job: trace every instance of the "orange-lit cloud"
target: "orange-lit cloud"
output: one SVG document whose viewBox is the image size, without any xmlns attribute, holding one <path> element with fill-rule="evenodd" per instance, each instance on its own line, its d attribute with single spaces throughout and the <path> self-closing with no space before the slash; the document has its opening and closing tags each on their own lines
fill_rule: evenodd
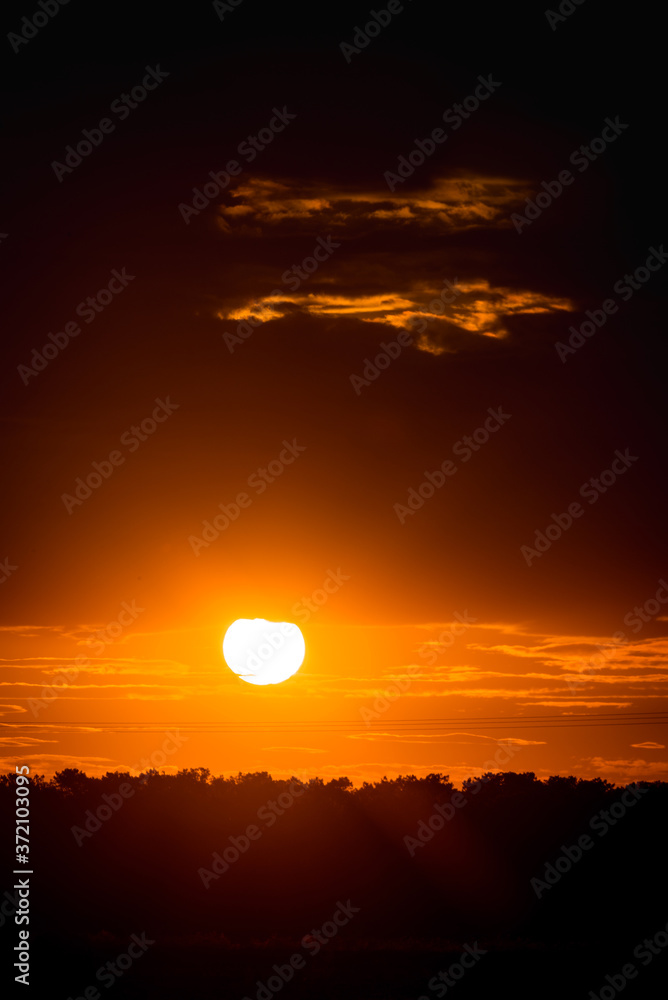
<svg viewBox="0 0 668 1000">
<path fill-rule="evenodd" d="M 613 776 L 621 783 L 631 781 L 635 775 L 642 774 L 646 780 L 660 780 L 665 781 L 668 775 L 668 761 L 647 761 L 641 758 L 637 759 L 610 759 L 602 757 L 593 757 L 587 760 L 587 764 L 595 771 L 608 777 Z"/>
<path fill-rule="evenodd" d="M 346 188 L 319 182 L 292 182 L 262 178 L 253 178 L 237 186 L 219 208 L 219 226 L 227 233 L 248 236 L 260 236 L 269 231 L 298 232 L 306 228 L 310 231 L 327 232 L 345 229 L 347 236 L 361 235 L 365 232 L 401 228 L 409 225 L 441 232 L 461 231 L 478 226 L 510 226 L 509 213 L 532 193 L 532 185 L 527 181 L 510 178 L 461 175 L 435 179 L 428 188 L 391 193 L 385 189 Z"/>
<path fill-rule="evenodd" d="M 371 778 L 376 772 L 354 760 L 354 747 L 374 744 L 381 773 L 429 773 L 429 758 L 415 759 L 437 747 L 443 758 L 437 769 L 461 778 L 484 772 L 489 747 L 503 740 L 521 748 L 525 767 L 540 773 L 599 773 L 589 759 L 622 760 L 624 746 L 642 743 L 647 751 L 661 749 L 661 718 L 647 709 L 660 709 L 668 684 L 668 652 L 666 637 L 636 638 L 618 646 L 594 671 L 586 668 L 593 651 L 609 642 L 608 636 L 545 633 L 511 622 L 473 622 L 451 644 L 438 641 L 454 622 L 448 620 L 384 626 L 304 625 L 309 661 L 306 669 L 272 691 L 242 692 L 238 679 L 226 669 L 219 650 L 220 630 L 204 632 L 145 631 L 129 636 L 123 657 L 90 657 L 73 682 L 63 685 L 36 718 L 28 707 L 73 663 L 78 641 L 75 629 L 63 627 L 49 634 L 34 629 L 15 638 L 24 656 L 4 661 L 3 685 L 9 696 L 4 709 L 2 755 L 11 759 L 32 749 L 38 767 L 50 771 L 74 764 L 95 773 L 132 767 L 162 742 L 169 727 L 183 725 L 187 740 L 165 769 L 206 764 L 215 772 L 261 769 L 256 750 L 271 754 L 271 771 Z M 621 745 L 614 723 L 632 708 L 637 711 Z M 37 741 L 51 742 L 54 754 L 42 755 Z M 344 652 L 351 647 L 360 653 L 351 661 Z M 401 761 L 403 747 L 412 757 Z M 106 756 L 95 757 L 100 746 Z"/>
<path fill-rule="evenodd" d="M 443 301 L 442 291 L 448 299 L 452 297 L 451 290 L 421 281 L 399 293 L 375 294 L 337 294 L 326 292 L 283 293 L 279 296 L 269 295 L 218 314 L 227 323 L 249 321 L 251 326 L 300 314 L 322 319 L 351 319 L 382 324 L 411 332 L 418 330 L 415 347 L 436 355 L 456 351 L 476 337 L 503 339 L 508 335 L 507 319 L 512 316 L 571 311 L 576 307 L 570 300 L 546 295 L 541 293 L 500 287 L 493 288 L 485 278 L 475 280 L 456 282 L 457 296 L 453 303 Z"/>
<path fill-rule="evenodd" d="M 333 188 L 329 186 L 255 178 L 233 190 L 219 209 L 219 222 L 229 240 L 272 234 L 276 248 L 284 254 L 284 265 L 273 272 L 264 264 L 248 263 L 216 312 L 229 332 L 248 337 L 259 325 L 306 316 L 327 323 L 356 320 L 411 332 L 417 349 L 436 355 L 471 350 L 490 350 L 510 337 L 510 323 L 521 317 L 525 321 L 576 310 L 575 302 L 569 297 L 518 283 L 514 274 L 504 274 L 503 261 L 473 245 L 459 251 L 445 250 L 439 268 L 434 267 L 436 257 L 424 242 L 439 233 L 476 229 L 474 236 L 508 226 L 509 210 L 530 191 L 523 181 L 465 175 L 435 179 L 427 189 L 390 194 L 384 191 Z M 303 233 L 321 241 L 300 264 L 294 263 L 295 237 Z M 367 245 L 366 234 L 373 232 L 376 245 Z M 399 244 L 392 234 L 402 232 Z"/>
<path fill-rule="evenodd" d="M 479 745 L 479 741 L 486 740 L 493 743 L 513 744 L 519 747 L 545 745 L 547 741 L 539 740 L 533 740 L 504 736 L 486 736 L 482 734 L 461 733 L 457 732 L 449 733 L 442 733 L 406 734 L 394 732 L 389 732 L 375 729 L 373 731 L 349 734 L 346 739 L 379 742 L 388 742 L 422 744 L 441 743 L 448 741 L 449 745 Z M 474 739 L 462 740 L 461 736 L 475 737 Z"/>
</svg>

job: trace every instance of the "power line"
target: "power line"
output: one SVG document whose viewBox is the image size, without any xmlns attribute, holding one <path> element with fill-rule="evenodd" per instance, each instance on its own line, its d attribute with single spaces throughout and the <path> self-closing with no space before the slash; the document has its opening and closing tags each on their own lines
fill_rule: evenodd
<svg viewBox="0 0 668 1000">
<path fill-rule="evenodd" d="M 457 717 L 381 720 L 371 725 L 355 720 L 330 720 L 239 722 L 185 722 L 143 723 L 139 722 L 65 723 L 0 723 L 0 727 L 15 729 L 33 728 L 80 732 L 97 729 L 108 733 L 125 734 L 156 732 L 171 728 L 202 734 L 222 734 L 233 735 L 275 733 L 298 733 L 303 735 L 334 734 L 342 735 L 388 731 L 395 735 L 446 735 L 445 730 L 551 729 L 564 728 L 664 725 L 668 723 L 668 712 L 594 713 L 589 712 L 571 716 L 552 714 L 528 716 L 488 716 L 464 719 Z"/>
</svg>

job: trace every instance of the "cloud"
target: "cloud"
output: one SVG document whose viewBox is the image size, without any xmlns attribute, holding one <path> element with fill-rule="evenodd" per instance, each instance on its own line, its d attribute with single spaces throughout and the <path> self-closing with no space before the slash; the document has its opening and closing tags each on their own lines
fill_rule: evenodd
<svg viewBox="0 0 668 1000">
<path fill-rule="evenodd" d="M 423 650 L 433 648 L 441 662 L 431 665 L 404 660 L 402 664 L 375 676 L 339 677 L 334 676 L 320 677 L 309 692 L 315 697 L 339 696 L 366 702 L 370 708 L 375 699 L 393 696 L 393 686 L 403 688 L 401 699 L 450 699 L 515 701 L 518 708 L 544 708 L 620 709 L 661 698 L 668 687 L 668 644 L 664 637 L 629 640 L 625 644 L 613 643 L 605 636 L 554 634 L 526 630 L 522 624 L 472 623 L 465 637 L 454 652 L 444 645 L 439 651 L 439 635 L 448 625 L 448 621 L 414 626 L 419 638 L 413 648 Z M 469 658 L 475 662 L 447 662 L 453 656 Z M 498 643 L 499 634 L 504 634 L 510 641 Z"/>
<path fill-rule="evenodd" d="M 515 689 L 511 687 L 505 688 L 492 688 L 478 687 L 476 688 L 459 688 L 451 690 L 416 690 L 412 688 L 402 693 L 402 697 L 422 699 L 463 697 L 470 698 L 492 699 L 541 698 L 547 695 L 560 696 L 564 688 L 558 687 L 526 688 Z M 350 698 L 374 698 L 383 697 L 384 691 L 379 688 L 357 690 L 353 689 L 330 690 L 330 693 L 339 693 Z M 518 679 L 524 679 L 522 674 Z M 531 704 L 530 701 L 523 704 Z"/>
<path fill-rule="evenodd" d="M 422 665 L 423 674 L 414 674 L 411 678 L 411 683 L 445 683 L 478 682 L 483 679 L 492 678 L 511 678 L 516 679 L 525 678 L 548 680 L 560 680 L 562 676 L 552 673 L 539 672 L 533 671 L 515 672 L 487 669 L 478 666 L 457 664 L 456 665 L 431 669 Z M 403 679 L 410 675 L 406 673 L 389 673 L 382 676 L 389 683 L 398 679 Z"/>
<path fill-rule="evenodd" d="M 538 665 L 556 670 L 553 680 L 569 685 L 570 698 L 553 689 L 556 698 L 536 700 L 536 691 L 532 697 L 535 704 L 547 707 L 557 707 L 576 704 L 588 707 L 630 707 L 634 701 L 661 698 L 668 687 L 668 640 L 661 636 L 615 643 L 605 636 L 555 635 L 533 633 L 524 641 L 489 644 L 471 639 L 466 644 L 467 651 L 508 657 L 517 660 L 533 661 L 530 666 Z M 605 689 L 614 686 L 617 699 L 622 696 L 624 700 L 610 701 Z M 530 670 L 522 670 L 521 677 L 539 677 L 541 673 Z M 587 701 L 574 700 L 572 686 L 575 681 L 577 692 Z"/>
<path fill-rule="evenodd" d="M 654 749 L 661 750 L 665 749 L 665 745 L 652 741 L 648 741 L 641 743 L 636 743 L 629 745 L 633 748 L 650 749 Z"/>
<path fill-rule="evenodd" d="M 58 743 L 58 740 L 45 740 L 34 737 L 24 736 L 11 737 L 0 736 L 0 746 L 12 746 L 23 747 L 46 743 Z"/>
<path fill-rule="evenodd" d="M 646 658 L 655 655 L 657 663 L 668 664 L 668 639 L 661 637 L 611 642 L 609 637 L 561 636 L 535 635 L 540 641 L 534 644 L 519 643 L 489 644 L 467 642 L 467 648 L 523 658 L 537 658 L 543 665 L 573 668 L 573 664 L 580 665 L 581 669 L 586 670 L 605 664 L 613 670 L 616 663 L 623 663 L 630 657 Z"/>
<path fill-rule="evenodd" d="M 321 181 L 291 181 L 255 177 L 231 190 L 218 210 L 218 224 L 225 234 L 248 237 L 259 237 L 270 233 L 288 235 L 317 231 L 323 233 L 344 231 L 348 238 L 410 228 L 438 233 L 462 231 L 481 226 L 511 228 L 509 213 L 533 192 L 528 181 L 503 177 L 462 174 L 434 179 L 428 187 L 411 191 L 391 192 L 386 188 L 337 187 Z"/>
<path fill-rule="evenodd" d="M 0 626 L 0 632 L 13 633 L 22 638 L 45 638 L 50 634 L 55 637 L 74 639 L 80 646 L 82 638 L 90 638 L 93 630 L 104 628 L 102 622 L 88 624 L 64 625 L 26 625 Z M 119 636 L 114 642 L 123 641 Z"/>
<path fill-rule="evenodd" d="M 149 759 L 139 763 L 135 762 L 131 765 L 113 758 L 100 756 L 82 756 L 67 754 L 21 754 L 20 762 L 29 764 L 31 775 L 38 773 L 51 776 L 57 771 L 67 768 L 77 768 L 83 771 L 90 777 L 101 777 L 109 772 L 134 773 L 138 774 L 149 769 L 152 765 Z M 157 769 L 169 773 L 176 773 L 180 769 L 178 765 L 162 764 Z M 7 760 L 12 761 L 16 758 L 7 756 Z"/>
<path fill-rule="evenodd" d="M 109 675 L 171 675 L 176 676 L 191 675 L 191 670 L 187 665 L 174 660 L 141 658 L 137 657 L 96 658 L 88 659 L 83 663 L 76 663 L 72 658 L 62 657 L 26 657 L 13 659 L 0 659 L 6 670 L 38 670 L 48 677 L 74 671 L 78 674 Z"/>
<path fill-rule="evenodd" d="M 547 745 L 547 741 L 537 740 L 531 740 L 519 738 L 511 737 L 505 737 L 503 740 L 504 743 L 509 743 L 514 744 L 519 746 L 538 745 Z"/>
<path fill-rule="evenodd" d="M 641 780 L 664 780 L 668 772 L 668 761 L 650 762 L 643 759 L 609 759 L 598 756 L 596 757 L 584 758 L 584 762 L 596 771 L 609 775 L 621 775 L 626 782 L 630 779 Z"/>
<path fill-rule="evenodd" d="M 84 771 L 91 776 L 100 776 L 110 769 L 109 765 L 115 764 L 112 758 L 92 756 L 84 756 L 57 754 L 23 754 L 20 759 L 22 763 L 29 763 L 31 775 L 42 773 L 46 775 L 52 775 L 56 771 L 68 768 L 77 768 Z M 6 758 L 10 761 L 15 758 Z"/>
<path fill-rule="evenodd" d="M 42 633 L 54 633 L 61 636 L 68 635 L 67 630 L 62 626 L 26 625 L 14 625 L 12 626 L 0 626 L 0 632 L 7 632 L 30 638 L 43 637 Z"/>
<path fill-rule="evenodd" d="M 424 744 L 439 743 L 445 740 L 451 740 L 451 745 L 482 745 L 473 741 L 478 740 L 486 740 L 498 745 L 511 743 L 518 746 L 541 745 L 546 745 L 546 741 L 538 740 L 530 740 L 512 737 L 493 737 L 480 734 L 464 732 L 438 733 L 429 732 L 408 734 L 393 732 L 372 730 L 368 732 L 348 734 L 346 738 L 353 740 L 364 740 L 374 742 L 386 742 Z M 467 740 L 453 739 L 462 736 L 471 737 Z"/>
<path fill-rule="evenodd" d="M 227 324 L 236 323 L 240 335 L 249 335 L 256 326 L 301 316 L 324 324 L 357 322 L 383 324 L 389 331 L 408 330 L 415 334 L 414 347 L 437 356 L 471 350 L 496 351 L 514 342 L 510 327 L 521 319 L 528 332 L 545 331 L 535 320 L 576 310 L 573 300 L 540 287 L 530 288 L 517 284 L 516 269 L 508 267 L 501 245 L 496 253 L 475 238 L 512 228 L 508 215 L 532 190 L 524 180 L 461 174 L 434 179 L 423 189 L 390 193 L 384 189 L 345 187 L 314 181 L 309 182 L 253 178 L 226 194 L 217 219 L 226 239 L 245 239 L 239 251 L 243 258 L 230 272 L 230 288 L 215 314 Z M 274 271 L 248 251 L 248 239 L 271 235 L 271 253 L 285 255 Z M 440 245 L 436 256 L 432 245 L 434 237 L 456 237 L 475 229 L 468 243 Z M 306 234 L 316 245 L 303 245 Z M 295 254 L 296 235 L 301 249 Z"/>
<path fill-rule="evenodd" d="M 370 323 L 378 323 L 408 332 L 417 331 L 415 346 L 420 350 L 436 355 L 456 352 L 473 346 L 474 338 L 482 337 L 503 340 L 509 336 L 508 319 L 515 316 L 543 314 L 574 310 L 575 306 L 569 299 L 552 296 L 539 292 L 501 286 L 494 287 L 483 277 L 446 284 L 450 279 L 438 283 L 422 280 L 404 288 L 399 286 L 405 281 L 397 274 L 392 282 L 397 290 L 384 292 L 364 291 L 312 291 L 291 293 L 278 290 L 252 301 L 248 300 L 233 309 L 219 311 L 218 317 L 228 323 L 246 324 L 245 332 L 258 324 L 293 316 L 297 314 L 323 320 L 354 320 Z"/>
<path fill-rule="evenodd" d="M 620 702 L 614 701 L 575 699 L 570 700 L 565 698 L 558 700 L 542 700 L 519 702 L 519 706 L 530 706 L 553 707 L 561 708 L 566 707 L 595 708 L 628 708 L 632 705 L 631 701 Z"/>
<path fill-rule="evenodd" d="M 68 690 L 100 689 L 101 690 L 119 688 L 125 689 L 142 688 L 160 689 L 167 687 L 166 685 L 145 683 L 92 684 L 77 684 L 68 682 L 57 689 L 62 692 Z M 44 688 L 44 684 L 40 682 L 30 682 L 29 681 L 0 681 L 0 686 L 9 686 L 26 688 Z"/>
</svg>

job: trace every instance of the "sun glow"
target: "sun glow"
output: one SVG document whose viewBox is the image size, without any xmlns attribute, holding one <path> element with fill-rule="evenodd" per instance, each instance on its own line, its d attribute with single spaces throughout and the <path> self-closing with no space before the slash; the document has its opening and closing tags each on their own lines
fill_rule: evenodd
<svg viewBox="0 0 668 1000">
<path fill-rule="evenodd" d="M 293 676 L 301 666 L 305 655 L 305 644 L 303 636 L 297 625 L 285 622 L 274 622 L 257 619 L 238 619 L 229 626 L 223 641 L 223 655 L 230 669 L 246 682 L 257 685 L 278 684 Z"/>
</svg>

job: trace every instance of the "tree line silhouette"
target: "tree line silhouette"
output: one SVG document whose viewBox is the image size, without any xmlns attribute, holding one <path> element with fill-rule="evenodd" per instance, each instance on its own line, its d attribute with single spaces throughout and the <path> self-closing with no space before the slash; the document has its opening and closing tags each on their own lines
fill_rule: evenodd
<svg viewBox="0 0 668 1000">
<path fill-rule="evenodd" d="M 70 767 L 50 778 L 31 776 L 31 864 L 37 876 L 31 930 L 50 948 L 81 949 L 84 956 L 145 930 L 162 946 L 187 949 L 215 947 L 240 974 L 232 956 L 268 950 L 286 956 L 333 915 L 337 905 L 351 903 L 356 913 L 327 944 L 319 969 L 329 968 L 335 954 L 379 951 L 421 954 L 486 941 L 496 949 L 552 949 L 614 955 L 667 923 L 665 827 L 668 784 L 656 781 L 618 787 L 604 780 L 557 776 L 540 781 L 533 772 L 486 773 L 456 788 L 446 775 L 406 776 L 353 786 L 349 779 L 278 780 L 263 772 L 214 777 L 207 768 L 188 768 L 174 774 L 111 772 L 97 779 Z M 0 799 L 7 814 L 13 814 L 14 775 L 1 775 Z M 406 988 L 408 997 L 430 992 L 418 973 Z M 578 839 L 587 834 L 593 845 L 578 856 Z M 311 981 L 306 971 L 300 985 L 289 985 L 294 996 Z M 74 998 L 80 982 L 65 986 Z"/>
</svg>

